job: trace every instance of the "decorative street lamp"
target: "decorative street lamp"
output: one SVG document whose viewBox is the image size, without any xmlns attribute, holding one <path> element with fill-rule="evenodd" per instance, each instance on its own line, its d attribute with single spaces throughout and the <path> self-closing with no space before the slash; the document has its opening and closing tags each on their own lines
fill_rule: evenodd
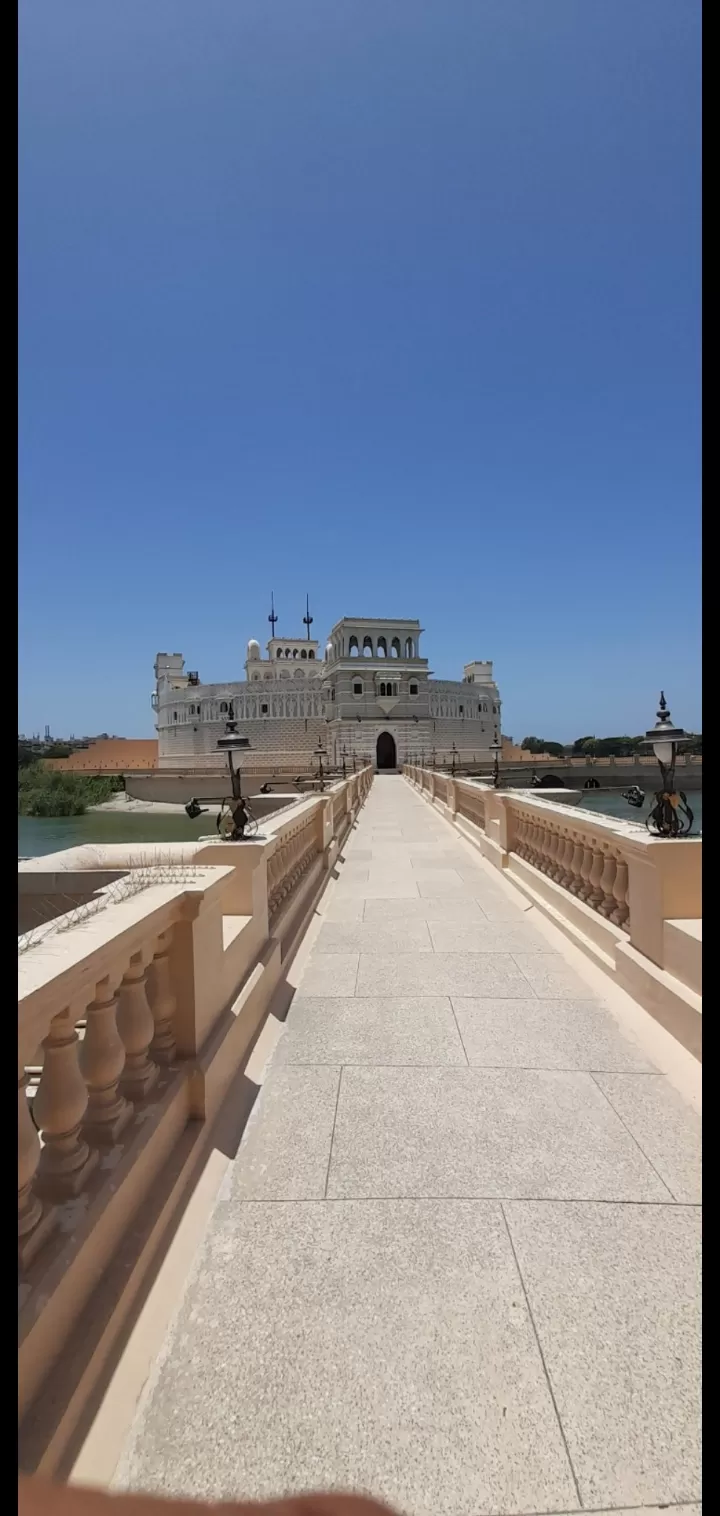
<svg viewBox="0 0 720 1516">
<path fill-rule="evenodd" d="M 323 758 L 327 756 L 326 750 L 323 747 L 321 738 L 319 738 L 317 747 L 314 752 L 314 756 L 318 762 L 317 776 L 321 792 L 325 790 L 325 781 L 323 765 Z"/>
<path fill-rule="evenodd" d="M 251 823 L 256 826 L 242 794 L 241 773 L 233 765 L 233 754 L 251 748 L 248 737 L 238 734 L 233 702 L 230 700 L 224 736 L 217 739 L 217 750 L 227 755 L 231 795 L 219 797 L 220 809 L 216 819 L 217 832 L 224 841 L 242 841 Z M 185 807 L 188 818 L 194 820 L 206 812 L 207 807 L 202 807 L 193 797 Z"/>
<path fill-rule="evenodd" d="M 456 770 L 456 762 L 458 754 L 454 740 L 453 742 L 451 752 L 451 773 L 454 778 Z"/>
<path fill-rule="evenodd" d="M 493 741 L 490 745 L 490 750 L 493 754 L 494 762 L 493 760 L 492 780 L 494 789 L 499 788 L 500 781 L 499 766 L 499 760 L 502 749 L 502 743 L 496 729 L 494 733 Z"/>
<path fill-rule="evenodd" d="M 654 794 L 656 802 L 647 819 L 646 826 L 660 836 L 666 838 L 677 838 L 690 833 L 694 818 L 685 793 L 675 789 L 675 765 L 679 746 L 688 740 L 683 729 L 674 726 L 664 695 L 661 690 L 656 726 L 647 731 L 641 746 L 652 750 L 658 763 L 663 787 Z"/>
<path fill-rule="evenodd" d="M 425 746 L 421 745 L 420 754 L 420 767 L 424 769 L 424 747 Z M 434 762 L 433 765 L 434 768 Z"/>
<path fill-rule="evenodd" d="M 431 758 L 433 771 L 435 770 L 436 764 L 436 752 L 435 745 L 433 745 Z"/>
<path fill-rule="evenodd" d="M 346 747 L 344 743 L 341 750 L 342 764 L 342 774 L 344 780 L 346 777 Z"/>
</svg>

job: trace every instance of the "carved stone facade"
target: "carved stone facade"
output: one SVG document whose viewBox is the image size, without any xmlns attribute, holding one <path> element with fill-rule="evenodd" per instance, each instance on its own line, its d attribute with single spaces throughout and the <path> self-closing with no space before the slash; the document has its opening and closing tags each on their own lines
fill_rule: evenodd
<svg viewBox="0 0 720 1516">
<path fill-rule="evenodd" d="M 422 629 L 418 620 L 345 618 L 332 627 L 323 658 L 318 657 L 318 643 L 311 640 L 271 638 L 264 659 L 254 638 L 248 644 L 244 681 L 224 684 L 201 684 L 198 673 L 185 673 L 182 654 L 158 654 L 155 663 L 156 686 L 152 699 L 158 735 L 159 768 L 208 767 L 217 753 L 217 740 L 233 718 L 252 746 L 242 761 L 251 765 L 255 753 L 303 757 L 322 745 L 333 765 L 368 757 L 380 768 L 392 768 L 412 758 L 445 757 L 454 745 L 458 754 L 484 756 L 501 730 L 501 701 L 490 662 L 467 663 L 462 681 L 433 680 L 420 649 Z"/>
</svg>

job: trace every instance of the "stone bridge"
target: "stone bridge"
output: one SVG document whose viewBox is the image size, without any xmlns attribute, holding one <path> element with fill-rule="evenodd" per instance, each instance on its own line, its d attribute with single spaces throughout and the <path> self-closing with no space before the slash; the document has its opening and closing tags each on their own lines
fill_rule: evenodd
<svg viewBox="0 0 720 1516">
<path fill-rule="evenodd" d="M 697 844 L 655 844 L 636 827 L 414 769 L 405 776 L 360 776 L 274 820 L 275 832 L 244 849 L 201 846 L 128 894 L 128 859 L 112 900 L 22 945 L 20 1019 L 21 1461 L 87 1482 L 226 1500 L 332 1488 L 368 1491 L 410 1516 L 699 1509 L 699 1026 Z"/>
</svg>

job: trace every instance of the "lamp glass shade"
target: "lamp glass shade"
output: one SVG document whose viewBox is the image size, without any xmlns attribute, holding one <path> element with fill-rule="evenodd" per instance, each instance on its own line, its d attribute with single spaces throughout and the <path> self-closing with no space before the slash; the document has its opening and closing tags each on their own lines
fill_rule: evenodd
<svg viewBox="0 0 720 1516">
<path fill-rule="evenodd" d="M 667 767 L 672 763 L 674 752 L 674 742 L 667 740 L 658 740 L 653 745 L 653 750 L 657 761 Z"/>
</svg>

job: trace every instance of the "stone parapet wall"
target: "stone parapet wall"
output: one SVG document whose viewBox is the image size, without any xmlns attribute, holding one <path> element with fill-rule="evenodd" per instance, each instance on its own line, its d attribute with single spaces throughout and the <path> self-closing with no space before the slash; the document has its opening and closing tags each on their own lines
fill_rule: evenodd
<svg viewBox="0 0 720 1516">
<path fill-rule="evenodd" d="M 32 876 L 37 893 L 83 874 L 89 900 L 74 902 L 73 912 L 42 924 L 18 941 L 18 1182 L 20 1467 L 54 1473 L 91 1399 L 164 1237 L 204 1156 L 212 1125 L 277 992 L 344 839 L 373 782 L 370 767 L 264 821 L 258 838 L 235 844 L 218 841 L 77 848 L 20 866 Z"/>
</svg>

